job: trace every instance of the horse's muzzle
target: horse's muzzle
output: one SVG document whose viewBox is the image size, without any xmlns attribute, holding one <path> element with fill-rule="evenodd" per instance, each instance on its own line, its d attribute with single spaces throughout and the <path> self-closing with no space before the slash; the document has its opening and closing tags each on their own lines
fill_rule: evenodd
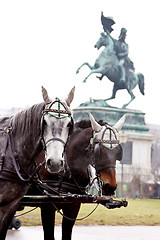
<svg viewBox="0 0 160 240">
<path fill-rule="evenodd" d="M 47 159 L 46 162 L 46 168 L 48 172 L 54 174 L 64 172 L 65 168 L 64 160 L 60 160 L 57 162 L 53 162 L 55 161 L 51 159 Z"/>
<path fill-rule="evenodd" d="M 98 51 L 99 49 L 100 48 L 96 45 L 94 45 L 94 49 L 95 47 Z"/>
<path fill-rule="evenodd" d="M 113 187 L 109 184 L 108 183 L 106 184 L 102 187 L 102 193 L 105 195 L 110 196 L 115 194 L 115 190 L 117 189 L 117 186 Z"/>
</svg>

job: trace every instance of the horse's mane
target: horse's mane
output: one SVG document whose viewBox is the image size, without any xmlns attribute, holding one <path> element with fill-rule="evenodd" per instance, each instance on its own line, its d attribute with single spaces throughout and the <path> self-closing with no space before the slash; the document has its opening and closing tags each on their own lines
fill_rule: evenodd
<svg viewBox="0 0 160 240">
<path fill-rule="evenodd" d="M 23 134 L 28 135 L 28 133 L 33 134 L 33 137 L 37 132 L 39 135 L 40 129 L 40 122 L 42 114 L 42 112 L 44 108 L 44 103 L 40 103 L 40 104 L 33 105 L 33 106 L 18 113 L 13 117 L 13 124 L 12 122 L 13 131 L 16 130 L 17 134 L 19 133 L 25 135 Z"/>
<path fill-rule="evenodd" d="M 75 123 L 75 127 L 74 125 L 75 130 L 78 129 L 85 129 L 91 127 L 91 123 L 90 120 L 82 120 L 80 121 Z M 97 122 L 102 126 L 106 125 L 107 124 L 109 123 L 102 121 L 104 120 L 98 120 Z"/>
<path fill-rule="evenodd" d="M 74 128 L 75 129 L 80 129 L 78 128 L 82 129 L 85 129 L 91 127 L 91 123 L 90 120 L 82 120 L 80 121 L 75 123 Z"/>
</svg>

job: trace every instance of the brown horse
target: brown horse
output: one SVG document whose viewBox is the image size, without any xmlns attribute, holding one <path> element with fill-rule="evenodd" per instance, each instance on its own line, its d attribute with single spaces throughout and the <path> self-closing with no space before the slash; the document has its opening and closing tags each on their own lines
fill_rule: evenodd
<svg viewBox="0 0 160 240">
<path fill-rule="evenodd" d="M 59 181 L 58 175 L 49 174 L 43 167 L 40 171 L 41 180 L 55 189 L 67 194 L 68 193 L 87 194 L 86 186 L 90 183 L 88 168 L 90 164 L 94 166 L 102 184 L 102 195 L 113 195 L 117 187 L 116 180 L 116 173 L 115 168 L 116 164 L 116 160 L 121 160 L 122 156 L 122 149 L 118 139 L 118 133 L 122 127 L 125 117 L 123 116 L 114 127 L 106 124 L 102 126 L 96 122 L 92 115 L 90 114 L 91 121 L 82 121 L 75 124 L 74 132 L 71 135 L 69 143 L 68 142 L 66 152 L 67 158 L 67 168 L 66 175 Z M 51 203 L 53 204 L 41 204 L 41 214 L 45 240 L 54 240 L 54 234 L 55 214 L 56 210 L 62 209 L 64 215 L 62 225 L 62 240 L 67 240 L 71 239 L 72 231 L 74 224 L 80 208 L 80 203 L 65 203 L 57 204 Z M 43 162 L 44 157 L 42 152 L 37 161 L 37 163 Z M 35 190 L 31 189 L 30 195 L 35 194 Z"/>
</svg>

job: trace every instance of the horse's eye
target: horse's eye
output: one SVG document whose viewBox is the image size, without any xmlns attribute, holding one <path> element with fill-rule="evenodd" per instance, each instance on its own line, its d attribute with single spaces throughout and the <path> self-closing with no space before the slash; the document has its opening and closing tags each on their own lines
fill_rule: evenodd
<svg viewBox="0 0 160 240">
<path fill-rule="evenodd" d="M 69 122 L 67 126 L 69 129 L 69 136 L 73 131 L 73 125 L 72 121 L 70 122 Z"/>
<path fill-rule="evenodd" d="M 43 122 L 44 127 L 45 126 L 47 125 L 47 124 L 45 120 Z"/>
<path fill-rule="evenodd" d="M 67 126 L 69 129 L 71 126 L 71 122 L 69 122 Z"/>
</svg>

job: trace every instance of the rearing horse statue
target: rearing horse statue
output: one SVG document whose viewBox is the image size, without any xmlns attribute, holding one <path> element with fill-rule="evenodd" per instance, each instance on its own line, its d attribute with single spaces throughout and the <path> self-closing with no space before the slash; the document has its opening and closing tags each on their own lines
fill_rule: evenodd
<svg viewBox="0 0 160 240">
<path fill-rule="evenodd" d="M 132 91 L 136 86 L 138 84 L 140 92 L 144 95 L 144 78 L 143 74 L 139 73 L 135 74 L 133 70 L 126 64 L 124 64 L 125 76 L 125 81 L 121 81 L 121 70 L 118 57 L 117 57 L 115 49 L 115 44 L 117 40 L 112 38 L 108 31 L 105 33 L 101 33 L 101 35 L 95 46 L 98 50 L 103 46 L 105 47 L 104 49 L 96 60 L 94 66 L 92 66 L 87 62 L 83 63 L 77 70 L 76 73 L 79 73 L 79 71 L 84 65 L 88 66 L 91 70 L 91 71 L 88 75 L 83 81 L 83 82 L 87 82 L 86 81 L 91 74 L 96 73 L 100 73 L 103 74 L 99 77 L 98 77 L 101 81 L 104 76 L 105 76 L 111 81 L 114 83 L 114 84 L 111 97 L 103 100 L 107 101 L 116 97 L 116 92 L 121 89 L 126 89 L 130 95 L 131 97 L 130 101 L 123 105 L 123 108 L 125 108 L 133 101 L 135 97 Z"/>
</svg>

